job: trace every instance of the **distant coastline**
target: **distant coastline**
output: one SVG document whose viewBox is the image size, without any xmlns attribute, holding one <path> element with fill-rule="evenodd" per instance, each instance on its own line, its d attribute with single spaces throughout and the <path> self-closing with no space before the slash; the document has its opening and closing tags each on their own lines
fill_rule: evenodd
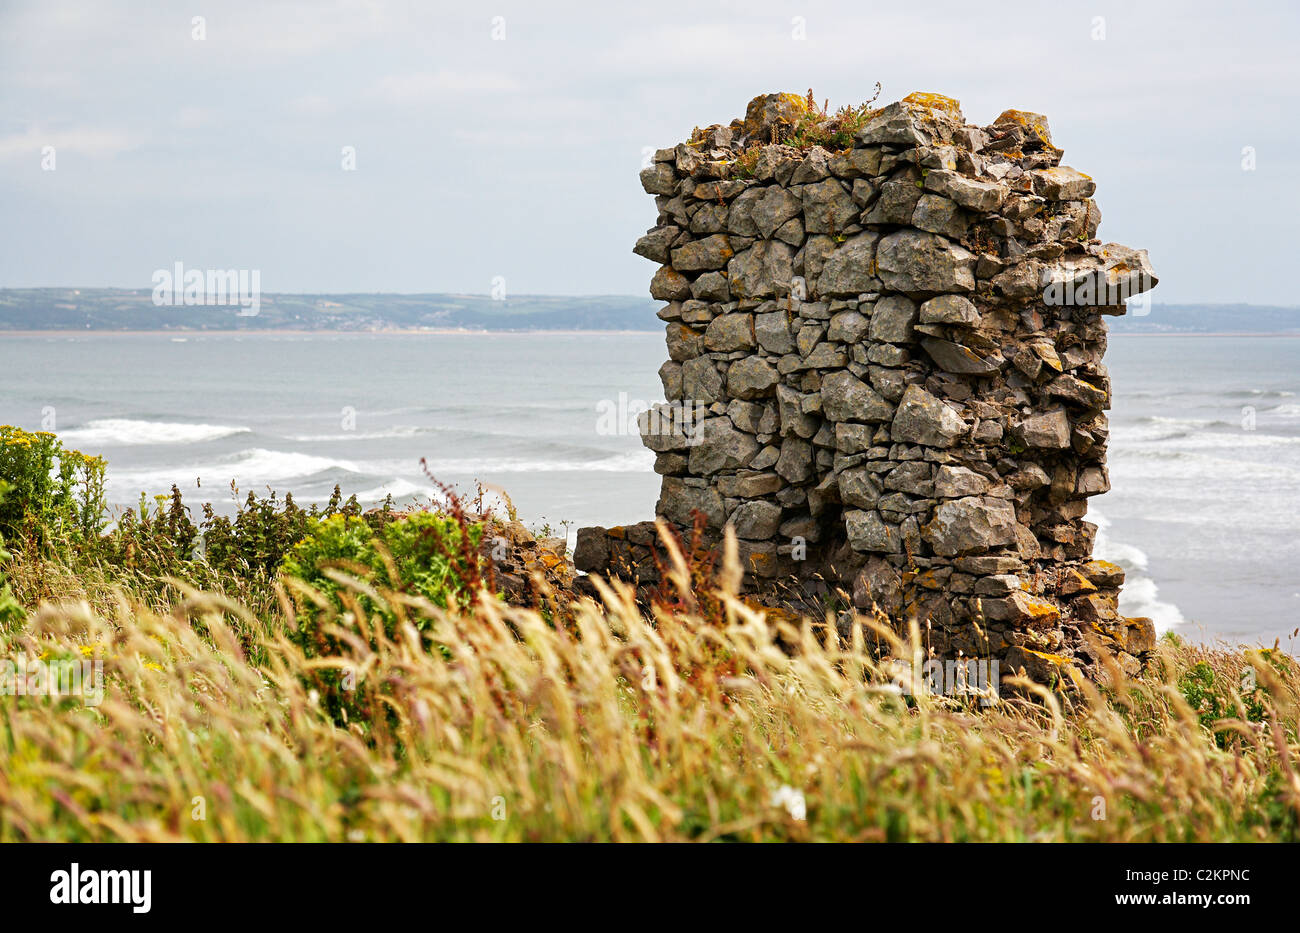
<svg viewBox="0 0 1300 933">
<path fill-rule="evenodd" d="M 344 336 L 366 337 L 381 336 L 540 336 L 590 337 L 607 336 L 662 335 L 659 330 L 635 329 L 616 330 L 610 329 L 495 329 L 420 329 L 416 328 L 361 330 L 323 329 L 291 329 L 271 328 L 252 330 L 181 329 L 123 330 L 89 329 L 79 330 L 69 329 L 47 330 L 0 330 L 0 337 L 61 338 L 120 336 L 168 336 L 265 337 Z M 1111 337 L 1138 338 L 1171 337 L 1200 338 L 1300 338 L 1300 331 L 1278 332 L 1205 332 L 1149 331 L 1134 332 L 1112 331 Z"/>
<path fill-rule="evenodd" d="M 664 322 L 656 316 L 663 304 L 647 296 L 615 295 L 579 296 L 525 295 L 494 296 L 447 293 L 405 294 L 373 293 L 304 294 L 260 293 L 257 315 L 238 316 L 239 307 L 217 305 L 155 305 L 151 290 L 95 288 L 0 289 L 0 334 L 49 337 L 79 333 L 138 335 L 146 334 L 211 335 L 281 334 L 291 336 L 357 334 L 409 336 L 451 336 L 480 333 L 573 335 L 663 333 Z M 1145 312 L 1110 318 L 1111 335 L 1245 336 L 1300 337 L 1300 307 L 1235 304 L 1153 304 Z"/>
<path fill-rule="evenodd" d="M 185 329 L 123 330 L 71 329 L 39 330 L 0 330 L 0 337 L 39 337 L 172 336 L 267 337 L 290 336 L 581 336 L 596 336 L 663 335 L 657 330 L 575 329 L 571 330 L 549 329 L 385 329 L 363 330 L 321 329 L 292 329 L 222 330 L 193 328 Z"/>
<path fill-rule="evenodd" d="M 1222 338 L 1227 337 L 1286 338 L 1300 338 L 1300 331 L 1271 332 L 1259 331 L 1211 332 L 1153 331 L 1136 331 L 1128 332 L 1111 330 L 1110 336 L 1147 338 L 1154 337 Z"/>
</svg>

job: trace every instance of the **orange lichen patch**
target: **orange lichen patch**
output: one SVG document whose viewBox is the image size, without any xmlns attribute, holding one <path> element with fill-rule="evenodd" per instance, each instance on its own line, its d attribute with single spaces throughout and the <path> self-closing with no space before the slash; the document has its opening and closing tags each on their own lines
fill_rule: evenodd
<svg viewBox="0 0 1300 933">
<path fill-rule="evenodd" d="M 1041 626 L 1054 623 L 1060 619 L 1060 609 L 1052 603 L 1018 591 L 1015 596 L 1028 624 Z"/>
<path fill-rule="evenodd" d="M 1038 115 L 1028 112 L 1013 109 L 1008 109 L 1001 114 L 993 121 L 993 125 L 1000 125 L 1010 123 L 1028 127 L 1030 119 Z"/>
<path fill-rule="evenodd" d="M 916 575 L 913 584 L 928 590 L 940 590 L 943 586 L 943 582 L 938 578 L 933 570 L 927 570 Z"/>
<path fill-rule="evenodd" d="M 750 570 L 759 576 L 771 576 L 775 569 L 775 558 L 771 555 L 760 551 L 756 551 L 748 555 L 746 562 Z"/>
<path fill-rule="evenodd" d="M 1025 653 L 1033 656 L 1057 668 L 1060 674 L 1067 678 L 1078 687 L 1083 683 L 1083 677 L 1071 659 L 1058 655 L 1025 648 Z"/>
<path fill-rule="evenodd" d="M 1122 620 L 1126 630 L 1125 635 L 1125 646 L 1128 651 L 1137 654 L 1153 650 L 1156 643 L 1156 633 L 1153 620 L 1147 617 L 1126 617 Z"/>
<path fill-rule="evenodd" d="M 627 529 L 623 526 L 615 526 L 608 529 L 606 533 L 608 537 L 619 540 L 624 540 L 627 536 Z"/>
<path fill-rule="evenodd" d="M 1013 124 L 1024 127 L 1047 148 L 1059 153 L 1063 151 L 1053 144 L 1044 116 L 1036 113 L 1010 109 L 1005 111 L 994 120 L 994 125 Z"/>
<path fill-rule="evenodd" d="M 1125 575 L 1124 570 L 1118 565 L 1108 561 L 1097 559 L 1089 562 L 1081 567 L 1081 573 L 1097 586 L 1117 586 L 1123 582 Z"/>
<path fill-rule="evenodd" d="M 784 622 L 797 627 L 801 624 L 803 618 L 800 613 L 781 607 L 768 606 L 751 597 L 741 597 L 741 602 L 754 611 L 765 615 L 769 622 Z"/>
<path fill-rule="evenodd" d="M 1070 595 L 1095 592 L 1098 588 L 1082 574 L 1076 570 L 1071 569 L 1064 574 L 1060 583 L 1060 592 L 1064 595 Z"/>
<path fill-rule="evenodd" d="M 1058 372 L 1063 372 L 1063 366 L 1053 344 L 1047 342 L 1039 341 L 1029 345 L 1034 354 L 1046 365 Z"/>
<path fill-rule="evenodd" d="M 538 557 L 538 562 L 546 569 L 552 571 L 567 571 L 567 562 L 564 556 L 552 551 L 547 550 L 541 552 Z"/>
<path fill-rule="evenodd" d="M 769 95 L 761 95 L 752 99 L 747 107 L 742 131 L 748 136 L 757 136 L 765 125 L 774 123 L 792 126 L 796 119 L 807 111 L 807 101 L 802 95 L 790 93 L 780 93 Z"/>
<path fill-rule="evenodd" d="M 1072 664 L 1071 659 L 1062 656 L 1030 649 L 1023 649 L 1027 653 L 1056 665 L 1065 665 Z"/>
<path fill-rule="evenodd" d="M 965 122 L 960 109 L 960 102 L 955 99 L 935 93 L 923 92 L 913 92 L 905 97 L 901 102 L 910 105 L 943 112 L 960 122 Z"/>
</svg>

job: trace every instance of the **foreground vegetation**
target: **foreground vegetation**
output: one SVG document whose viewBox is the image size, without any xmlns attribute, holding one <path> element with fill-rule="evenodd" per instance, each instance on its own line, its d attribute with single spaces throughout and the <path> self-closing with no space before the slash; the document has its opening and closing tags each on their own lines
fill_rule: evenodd
<svg viewBox="0 0 1300 933">
<path fill-rule="evenodd" d="M 365 514 L 338 499 L 316 513 L 253 498 L 230 520 L 204 517 L 202 548 L 189 536 L 189 512 L 176 495 L 88 539 L 57 505 L 34 525 L 27 510 L 11 511 L 0 603 L 0 658 L 93 659 L 103 663 L 105 690 L 97 706 L 78 696 L 0 696 L 0 841 L 796 840 L 1089 841 L 1293 840 L 1300 836 L 1300 678 L 1294 660 L 1277 651 L 1214 650 L 1165 640 L 1144 678 L 1060 695 L 1023 681 L 994 704 L 907 693 L 917 633 L 883 619 L 858 618 L 846 642 L 821 620 L 772 619 L 737 596 L 734 556 L 708 577 L 666 537 L 664 598 L 645 608 L 624 588 L 599 585 L 597 599 L 554 593 L 530 606 L 508 606 L 494 590 L 490 565 L 480 562 L 485 522 L 453 503 L 447 515 Z"/>
</svg>

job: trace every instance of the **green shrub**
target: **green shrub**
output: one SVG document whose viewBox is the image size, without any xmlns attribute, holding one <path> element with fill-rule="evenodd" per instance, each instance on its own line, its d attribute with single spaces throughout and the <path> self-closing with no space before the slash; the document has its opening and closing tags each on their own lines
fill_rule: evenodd
<svg viewBox="0 0 1300 933">
<path fill-rule="evenodd" d="M 12 557 L 5 549 L 2 535 L 0 535 L 0 631 L 10 630 L 14 624 L 22 621 L 25 617 L 24 609 L 14 596 L 5 575 L 4 566 Z M 0 506 L 2 506 L 10 487 L 5 481 L 0 480 Z"/>
<path fill-rule="evenodd" d="M 1231 732 L 1214 726 L 1218 720 L 1237 718 L 1240 712 L 1236 701 L 1239 696 L 1247 722 L 1259 723 L 1264 719 L 1264 688 L 1256 684 L 1253 669 L 1243 668 L 1241 684 L 1226 683 L 1206 661 L 1200 661 L 1188 669 L 1178 681 L 1179 690 L 1189 705 L 1197 714 L 1200 724 L 1213 735 L 1216 743 L 1221 748 L 1225 748 Z M 1262 651 L 1263 659 L 1277 665 L 1270 652 Z"/>
<path fill-rule="evenodd" d="M 423 597 L 440 608 L 468 608 L 483 584 L 479 554 L 483 525 L 431 512 L 415 512 L 392 519 L 376 529 L 363 518 L 344 514 L 309 519 L 307 535 L 290 549 L 280 566 L 281 574 L 303 581 L 324 597 L 325 609 L 300 593 L 296 594 L 297 624 L 289 638 L 310 658 L 345 656 L 351 653 L 344 641 L 327 630 L 334 625 L 360 632 L 352 613 L 354 605 L 364 613 L 370 631 L 381 627 L 390 639 L 396 634 L 398 613 L 381 595 L 385 590 Z M 325 709 L 339 723 L 373 721 L 375 691 L 358 689 L 350 673 L 334 669 L 316 669 L 309 675 Z M 327 570 L 337 570 L 364 581 L 380 593 L 378 600 L 328 576 Z M 414 614 L 412 620 L 418 629 L 425 630 L 433 623 L 425 614 Z"/>
<path fill-rule="evenodd" d="M 305 509 L 299 507 L 291 494 L 286 494 L 282 504 L 274 491 L 261 499 L 251 492 L 237 508 L 233 519 L 215 514 L 211 504 L 204 504 L 202 527 L 203 557 L 211 566 L 233 574 L 253 574 L 270 577 L 275 574 L 291 548 L 306 537 L 312 520 L 338 515 L 361 519 L 362 510 L 354 495 L 344 502 L 338 485 L 323 509 L 315 505 Z M 384 507 L 364 519 L 374 527 L 382 521 L 392 503 L 386 502 Z"/>
<path fill-rule="evenodd" d="M 0 480 L 9 484 L 10 492 L 0 504 L 0 535 L 42 540 L 70 538 L 82 541 L 94 541 L 104 528 L 107 509 L 104 492 L 105 460 L 63 446 L 55 434 L 48 432 L 29 432 L 11 425 L 0 426 Z"/>
<path fill-rule="evenodd" d="M 154 578 L 173 576 L 211 587 L 216 577 L 223 581 L 270 582 L 289 550 L 306 536 L 310 519 L 335 515 L 361 516 L 361 509 L 354 496 L 344 503 L 338 486 L 324 507 L 300 508 L 289 493 L 281 501 L 275 492 L 260 498 L 251 491 L 243 501 L 237 500 L 233 518 L 217 514 L 210 502 L 202 505 L 202 515 L 196 523 L 177 486 L 173 486 L 170 496 L 158 494 L 152 507 L 142 493 L 139 508 L 122 513 L 115 527 L 100 540 L 96 553 L 108 565 Z M 381 510 L 365 518 L 378 528 L 387 511 Z"/>
</svg>

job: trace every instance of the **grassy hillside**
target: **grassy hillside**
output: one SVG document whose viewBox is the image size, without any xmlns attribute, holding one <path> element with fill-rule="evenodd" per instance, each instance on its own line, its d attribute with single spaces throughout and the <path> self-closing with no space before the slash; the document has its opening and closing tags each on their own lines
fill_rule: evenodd
<svg viewBox="0 0 1300 933">
<path fill-rule="evenodd" d="M 663 541 L 667 586 L 646 606 L 622 588 L 577 586 L 558 542 L 536 539 L 508 518 L 475 515 L 452 497 L 447 514 L 370 512 L 337 497 L 322 511 L 251 496 L 233 520 L 190 511 L 175 492 L 105 531 L 94 511 L 99 460 L 51 486 L 30 469 L 57 441 L 9 429 L 0 476 L 10 486 L 0 524 L 11 553 L 0 560 L 0 660 L 103 665 L 102 693 L 55 695 L 36 689 L 0 697 L 0 840 L 392 841 L 439 840 L 852 840 L 1129 841 L 1296 840 L 1300 835 L 1300 669 L 1277 650 L 1206 649 L 1165 640 L 1149 669 L 1136 681 L 1110 670 L 1108 686 L 1048 687 L 1008 678 L 997 701 L 926 695 L 909 672 L 922 659 L 916 620 L 859 616 L 842 642 L 827 621 L 756 609 L 736 593 L 734 551 L 717 575 Z"/>
</svg>

